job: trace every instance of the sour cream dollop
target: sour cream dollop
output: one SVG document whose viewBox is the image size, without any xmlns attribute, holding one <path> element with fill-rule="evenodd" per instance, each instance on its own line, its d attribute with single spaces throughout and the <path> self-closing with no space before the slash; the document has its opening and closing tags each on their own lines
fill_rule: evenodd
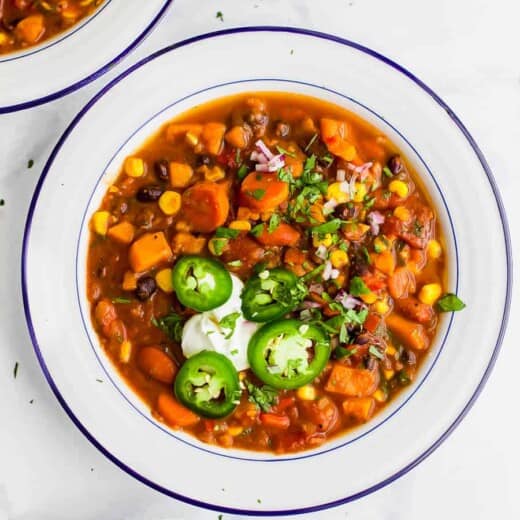
<svg viewBox="0 0 520 520">
<path fill-rule="evenodd" d="M 232 283 L 232 292 L 230 298 L 222 305 L 214 309 L 193 316 L 184 325 L 181 344 L 184 355 L 188 358 L 204 350 L 213 350 L 226 356 L 233 364 L 238 371 L 249 368 L 247 349 L 250 338 L 260 325 L 246 320 L 241 313 L 241 293 L 243 289 L 243 282 L 236 276 L 231 273 Z M 227 319 L 222 323 L 223 318 L 231 317 Z M 227 321 L 229 327 L 225 326 Z"/>
</svg>

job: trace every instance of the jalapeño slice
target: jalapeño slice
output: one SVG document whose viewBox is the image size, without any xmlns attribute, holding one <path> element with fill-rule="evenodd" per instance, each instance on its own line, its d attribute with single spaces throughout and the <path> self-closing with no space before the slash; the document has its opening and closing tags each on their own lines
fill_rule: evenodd
<svg viewBox="0 0 520 520">
<path fill-rule="evenodd" d="M 178 300 L 185 306 L 200 312 L 211 310 L 225 303 L 230 297 L 232 290 L 232 280 L 230 274 L 220 262 L 213 259 L 196 256 L 184 256 L 175 264 L 172 274 L 172 281 Z"/>
<path fill-rule="evenodd" d="M 294 273 L 282 268 L 275 268 L 277 269 L 264 270 L 249 279 L 246 284 L 242 293 L 242 312 L 245 318 L 251 321 L 258 322 L 264 322 L 276 320 L 288 312 L 294 310 L 303 299 L 307 293 L 307 289 L 298 279 Z"/>
<path fill-rule="evenodd" d="M 225 356 L 217 352 L 205 350 L 188 359 L 181 367 L 175 379 L 174 391 L 178 400 L 188 408 L 202 416 L 212 418 L 219 418 L 229 415 L 236 407 L 239 402 L 241 393 L 238 374 L 230 360 Z"/>
<path fill-rule="evenodd" d="M 301 387 L 310 382 L 319 375 L 325 366 L 330 356 L 330 346 L 328 337 L 318 325 L 308 324 L 294 319 L 292 320 L 279 320 L 265 325 L 261 328 L 251 337 L 248 347 L 248 358 L 252 371 L 265 383 L 279 389 L 293 389 Z"/>
</svg>

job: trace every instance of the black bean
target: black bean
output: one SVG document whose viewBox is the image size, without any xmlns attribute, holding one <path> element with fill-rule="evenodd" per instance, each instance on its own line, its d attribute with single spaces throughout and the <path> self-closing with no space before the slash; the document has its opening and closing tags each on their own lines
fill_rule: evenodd
<svg viewBox="0 0 520 520">
<path fill-rule="evenodd" d="M 395 175 L 399 174 L 400 172 L 404 170 L 404 166 L 400 156 L 398 155 L 394 155 L 394 156 L 390 158 L 388 162 L 388 166 L 391 172 Z"/>
<path fill-rule="evenodd" d="M 164 159 L 159 159 L 161 160 L 156 161 L 154 165 L 154 170 L 156 175 L 159 180 L 164 181 L 168 181 L 169 179 L 169 164 L 168 160 Z"/>
<path fill-rule="evenodd" d="M 349 202 L 347 203 L 343 203 L 338 205 L 334 210 L 334 216 L 346 220 L 354 220 L 358 218 L 362 206 Z"/>
<path fill-rule="evenodd" d="M 371 370 L 373 370 L 375 367 L 377 362 L 376 361 L 370 354 L 368 354 L 364 356 L 363 361 L 364 364 L 366 369 Z"/>
<path fill-rule="evenodd" d="M 401 360 L 405 363 L 412 365 L 416 364 L 416 356 L 414 352 L 410 350 L 404 350 L 401 356 Z"/>
<path fill-rule="evenodd" d="M 138 279 L 137 281 L 135 293 L 136 296 L 139 300 L 144 301 L 150 298 L 157 288 L 157 286 L 154 278 L 150 276 L 145 276 Z"/>
<path fill-rule="evenodd" d="M 136 195 L 137 200 L 141 202 L 154 202 L 158 200 L 164 191 L 162 187 L 155 185 L 147 185 L 149 186 L 144 186 L 139 189 Z"/>
</svg>

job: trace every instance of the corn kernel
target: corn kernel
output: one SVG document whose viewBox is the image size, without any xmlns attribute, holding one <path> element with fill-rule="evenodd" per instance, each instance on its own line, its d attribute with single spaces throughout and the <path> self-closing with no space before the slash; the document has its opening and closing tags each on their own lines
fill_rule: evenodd
<svg viewBox="0 0 520 520">
<path fill-rule="evenodd" d="M 192 146 L 196 146 L 199 142 L 199 139 L 197 135 L 189 131 L 187 133 L 186 131 L 185 138 L 187 143 Z"/>
<path fill-rule="evenodd" d="M 372 304 L 376 302 L 377 300 L 377 296 L 375 293 L 371 292 L 369 293 L 360 295 L 360 297 L 364 302 L 368 304 Z"/>
<path fill-rule="evenodd" d="M 419 293 L 419 300 L 425 304 L 432 305 L 438 300 L 441 295 L 442 291 L 441 285 L 437 283 L 430 283 L 432 284 L 427 284 L 422 287 Z"/>
<path fill-rule="evenodd" d="M 110 186 L 108 191 L 111 193 L 119 193 L 119 188 L 117 186 L 113 185 L 111 186 Z"/>
<path fill-rule="evenodd" d="M 158 286 L 162 291 L 168 294 L 173 292 L 174 290 L 172 282 L 172 269 L 166 268 L 161 270 L 156 274 L 155 279 Z"/>
<path fill-rule="evenodd" d="M 219 166 L 215 166 L 206 170 L 205 169 L 204 175 L 206 180 L 214 182 L 221 180 L 225 178 L 225 171 L 221 168 Z"/>
<path fill-rule="evenodd" d="M 338 249 L 334 251 L 333 251 L 330 256 L 330 260 L 334 268 L 340 269 L 344 267 L 349 264 L 349 259 L 347 253 L 342 250 Z"/>
<path fill-rule="evenodd" d="M 380 236 L 377 236 L 374 240 L 374 249 L 376 253 L 380 253 L 384 252 L 388 250 L 388 241 L 384 239 Z"/>
<path fill-rule="evenodd" d="M 102 236 L 106 236 L 111 218 L 110 212 L 106 211 L 99 211 L 93 214 L 92 221 L 92 227 L 94 231 L 98 234 Z"/>
<path fill-rule="evenodd" d="M 324 234 L 326 235 L 321 236 L 317 234 L 313 234 L 313 239 L 312 237 L 314 247 L 320 247 L 318 246 L 323 245 L 326 247 L 330 247 L 332 244 L 332 235 L 329 233 Z"/>
<path fill-rule="evenodd" d="M 390 380 L 395 374 L 395 371 L 392 369 L 386 369 L 382 371 L 386 380 Z"/>
<path fill-rule="evenodd" d="M 397 351 L 393 345 L 387 345 L 385 352 L 388 356 L 396 356 L 394 355 L 398 352 Z"/>
<path fill-rule="evenodd" d="M 365 184 L 363 183 L 355 183 L 355 187 L 354 198 L 353 197 L 354 202 L 363 202 L 364 198 L 367 194 L 367 189 Z"/>
<path fill-rule="evenodd" d="M 229 228 L 232 229 L 242 231 L 250 231 L 251 229 L 251 225 L 249 221 L 245 220 L 236 220 L 229 223 Z"/>
<path fill-rule="evenodd" d="M 227 431 L 231 436 L 235 437 L 239 435 L 243 432 L 244 428 L 241 426 L 230 426 Z"/>
<path fill-rule="evenodd" d="M 388 188 L 390 192 L 397 194 L 400 198 L 404 198 L 408 196 L 409 190 L 408 185 L 404 182 L 400 180 L 394 180 L 389 183 Z"/>
<path fill-rule="evenodd" d="M 137 278 L 134 272 L 132 271 L 126 271 L 123 277 L 122 288 L 126 291 L 131 291 L 136 289 L 137 285 Z"/>
<path fill-rule="evenodd" d="M 429 257 L 433 259 L 437 259 L 441 256 L 442 252 L 442 248 L 439 242 L 438 241 L 433 239 L 428 242 L 427 249 L 427 253 Z"/>
<path fill-rule="evenodd" d="M 131 357 L 132 345 L 130 341 L 123 341 L 120 346 L 120 350 L 119 357 L 120 361 L 124 363 L 128 363 Z"/>
<path fill-rule="evenodd" d="M 373 397 L 374 399 L 379 402 L 385 402 L 387 399 L 387 397 L 384 391 L 380 389 L 378 389 L 374 392 Z"/>
<path fill-rule="evenodd" d="M 260 217 L 259 213 L 254 212 L 249 209 L 250 208 L 244 207 L 239 207 L 237 213 L 237 219 L 240 220 L 258 220 Z"/>
<path fill-rule="evenodd" d="M 172 191 L 165 191 L 159 198 L 158 204 L 161 210 L 165 215 L 169 215 L 171 216 L 177 214 L 180 209 L 181 205 L 181 196 L 179 193 Z"/>
<path fill-rule="evenodd" d="M 239 371 L 239 380 L 242 381 L 245 379 L 246 379 L 247 375 L 245 371 L 241 371 L 240 373 Z"/>
<path fill-rule="evenodd" d="M 399 206 L 394 209 L 393 215 L 402 221 L 406 221 L 410 220 L 410 212 L 406 207 L 402 206 Z"/>
<path fill-rule="evenodd" d="M 328 185 L 326 197 L 329 200 L 334 199 L 338 203 L 344 203 L 349 201 L 350 199 L 349 193 L 342 191 L 342 187 L 343 183 L 339 182 L 335 182 Z"/>
<path fill-rule="evenodd" d="M 300 387 L 297 391 L 297 397 L 301 400 L 307 401 L 311 401 L 316 399 L 316 390 L 314 386 L 310 385 L 306 385 L 302 387 Z"/>
<path fill-rule="evenodd" d="M 127 175 L 131 177 L 137 178 L 143 176 L 145 172 L 145 165 L 144 161 L 140 158 L 136 157 L 127 157 L 124 163 L 124 170 Z"/>
<path fill-rule="evenodd" d="M 382 315 L 386 314 L 389 310 L 389 306 L 386 300 L 379 300 L 381 301 L 377 301 L 374 305 L 374 309 L 377 313 Z"/>
</svg>

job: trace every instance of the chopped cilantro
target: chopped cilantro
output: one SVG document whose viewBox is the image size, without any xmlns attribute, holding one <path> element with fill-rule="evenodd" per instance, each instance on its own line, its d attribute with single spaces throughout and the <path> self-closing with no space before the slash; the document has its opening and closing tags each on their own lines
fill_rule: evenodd
<svg viewBox="0 0 520 520">
<path fill-rule="evenodd" d="M 264 189 L 256 189 L 252 191 L 247 192 L 249 193 L 248 194 L 257 200 L 261 200 L 264 196 L 266 192 L 266 190 Z"/>
<path fill-rule="evenodd" d="M 383 169 L 383 173 L 388 177 L 390 178 L 394 176 L 393 175 L 390 169 L 386 166 Z"/>
<path fill-rule="evenodd" d="M 99 383 L 103 383 L 104 381 L 102 379 L 96 378 L 96 381 Z"/>
<path fill-rule="evenodd" d="M 290 171 L 284 168 L 281 168 L 278 172 L 278 179 L 282 181 L 286 182 L 290 184 L 294 182 L 293 176 L 292 175 Z"/>
<path fill-rule="evenodd" d="M 401 386 L 405 386 L 409 384 L 411 380 L 407 372 L 403 369 L 397 373 L 397 380 Z"/>
<path fill-rule="evenodd" d="M 4 206 L 5 205 L 5 201 L 4 199 L 0 199 L 0 206 Z"/>
<path fill-rule="evenodd" d="M 389 190 L 385 190 L 384 192 L 383 190 L 382 196 L 384 200 L 388 200 L 391 196 L 391 192 Z"/>
<path fill-rule="evenodd" d="M 281 222 L 281 218 L 278 214 L 274 213 L 273 214 L 269 219 L 268 228 L 268 233 L 272 233 L 277 229 Z"/>
<path fill-rule="evenodd" d="M 27 168 L 30 169 L 32 168 L 34 164 L 34 160 L 33 159 L 29 159 L 27 164 Z"/>
<path fill-rule="evenodd" d="M 338 230 L 341 226 L 343 222 L 340 218 L 336 218 L 318 226 L 313 227 L 310 231 L 314 234 L 321 234 L 332 233 Z"/>
<path fill-rule="evenodd" d="M 276 148 L 279 153 L 282 154 L 286 155 L 290 157 L 295 158 L 297 157 L 295 153 L 287 150 L 282 147 L 278 145 L 276 145 Z"/>
<path fill-rule="evenodd" d="M 334 161 L 334 157 L 329 153 L 326 154 L 320 158 L 320 162 L 324 163 L 327 167 L 331 165 Z"/>
<path fill-rule="evenodd" d="M 451 293 L 447 293 L 438 300 L 436 305 L 438 309 L 442 312 L 452 312 L 459 311 L 465 308 L 466 304 L 461 300 L 459 299 L 457 295 Z"/>
<path fill-rule="evenodd" d="M 225 329 L 229 331 L 225 336 L 225 339 L 229 339 L 233 335 L 236 325 L 237 319 L 241 316 L 241 312 L 234 312 L 225 316 L 219 321 L 219 325 L 221 329 Z"/>
<path fill-rule="evenodd" d="M 132 302 L 132 300 L 128 298 L 122 297 L 116 297 L 112 299 L 113 304 L 114 303 L 124 304 L 128 304 Z"/>
<path fill-rule="evenodd" d="M 264 225 L 265 224 L 261 223 L 256 225 L 250 231 L 253 236 L 257 237 L 261 235 L 264 230 Z"/>
<path fill-rule="evenodd" d="M 384 359 L 384 354 L 374 345 L 370 345 L 368 351 L 372 356 L 377 358 L 381 360 Z"/>
<path fill-rule="evenodd" d="M 13 376 L 16 380 L 17 376 L 19 367 L 19 363 L 17 362 L 16 361 L 14 367 L 13 372 Z"/>
<path fill-rule="evenodd" d="M 224 20 L 223 13 L 220 11 L 219 10 L 216 14 L 216 18 L 223 22 Z"/>
<path fill-rule="evenodd" d="M 239 168 L 237 172 L 237 178 L 240 180 L 244 179 L 246 176 L 248 172 L 248 169 L 246 165 L 242 164 Z"/>
<path fill-rule="evenodd" d="M 373 207 L 375 203 L 376 200 L 375 197 L 371 197 L 368 195 L 367 194 L 364 198 L 364 207 L 367 209 L 369 209 Z"/>
<path fill-rule="evenodd" d="M 239 148 L 237 148 L 235 154 L 235 161 L 237 165 L 240 164 L 241 160 L 241 152 Z"/>
<path fill-rule="evenodd" d="M 294 49 L 291 49 L 290 52 L 291 55 L 295 54 L 294 53 Z"/>
<path fill-rule="evenodd" d="M 240 233 L 240 231 L 239 230 L 222 227 L 220 227 L 216 229 L 215 236 L 218 238 L 225 238 L 232 239 L 237 238 Z"/>
<path fill-rule="evenodd" d="M 352 296 L 359 296 L 364 294 L 368 294 L 371 292 L 364 282 L 360 277 L 356 276 L 351 279 L 349 291 Z"/>
<path fill-rule="evenodd" d="M 231 267 L 240 267 L 242 265 L 242 261 L 240 260 L 236 260 L 226 263 Z"/>
<path fill-rule="evenodd" d="M 340 328 L 339 335 L 339 340 L 341 343 L 345 343 L 349 340 L 348 335 L 347 328 L 345 323 L 342 323 Z"/>
<path fill-rule="evenodd" d="M 153 325 L 162 330 L 172 341 L 180 342 L 182 338 L 183 318 L 175 312 L 171 312 L 171 313 L 165 316 L 158 318 L 153 317 L 151 321 Z"/>
<path fill-rule="evenodd" d="M 362 252 L 364 257 L 365 257 L 366 262 L 370 265 L 372 262 L 370 255 L 366 246 L 362 248 Z"/>
<path fill-rule="evenodd" d="M 273 405 L 277 403 L 278 399 L 278 393 L 276 389 L 267 385 L 263 385 L 262 387 L 258 387 L 248 381 L 244 381 L 249 395 L 248 401 L 253 403 L 257 405 L 262 411 L 267 412 L 271 409 Z"/>
<path fill-rule="evenodd" d="M 211 242 L 212 248 L 216 256 L 220 256 L 223 252 L 228 243 L 228 239 L 226 238 L 213 238 Z"/>
<path fill-rule="evenodd" d="M 233 355 L 237 355 L 239 351 L 237 350 L 239 349 L 234 349 L 230 351 L 230 354 Z"/>
<path fill-rule="evenodd" d="M 357 351 L 357 349 L 348 349 L 344 347 L 340 346 L 337 346 L 334 350 L 333 352 L 334 358 L 339 360 L 340 359 L 354 355 Z"/>
</svg>

